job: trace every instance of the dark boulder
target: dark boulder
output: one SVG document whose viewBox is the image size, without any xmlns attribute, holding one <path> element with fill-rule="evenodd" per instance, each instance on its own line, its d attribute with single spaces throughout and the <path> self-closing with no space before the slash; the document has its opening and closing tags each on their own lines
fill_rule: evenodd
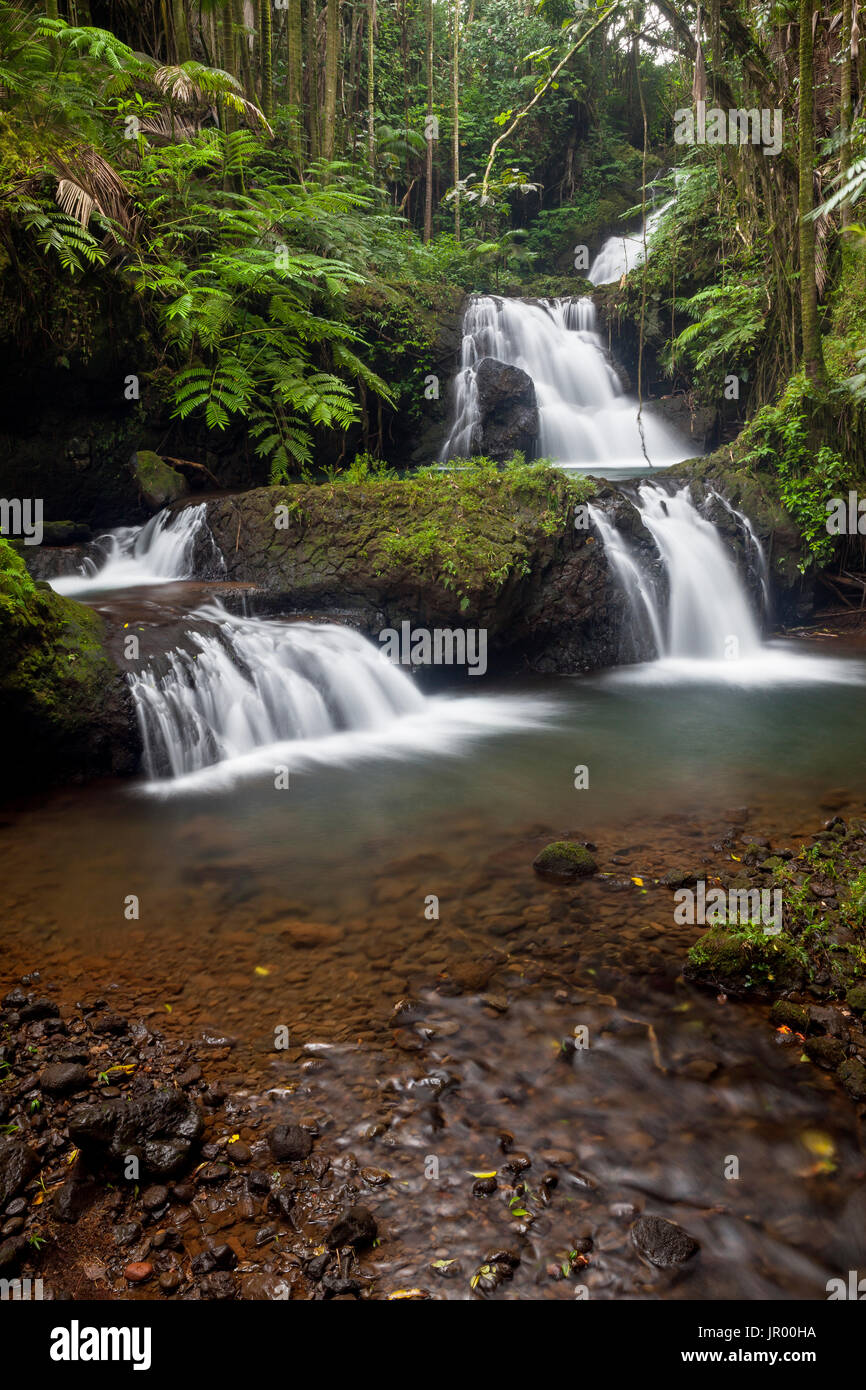
<svg viewBox="0 0 866 1390">
<path fill-rule="evenodd" d="M 280 1161 L 298 1161 L 307 1158 L 312 1151 L 313 1143 L 312 1138 L 308 1131 L 295 1124 L 275 1126 L 269 1137 L 269 1145 L 274 1158 Z"/>
<path fill-rule="evenodd" d="M 36 1153 L 20 1139 L 8 1137 L 0 1139 L 0 1208 L 4 1207 L 25 1185 L 36 1171 L 39 1165 Z"/>
<path fill-rule="evenodd" d="M 138 1157 L 144 1171 L 156 1176 L 167 1176 L 178 1172 L 185 1166 L 203 1127 L 198 1109 L 184 1093 L 165 1089 L 134 1100 L 111 1100 L 79 1107 L 69 1115 L 69 1134 L 89 1161 L 109 1165 L 121 1165 L 130 1156 Z"/>
<path fill-rule="evenodd" d="M 518 450 L 530 458 L 534 454 L 539 426 L 539 421 L 535 388 L 532 378 L 521 369 L 490 357 L 482 359 L 476 369 L 475 383 L 479 415 L 478 452 L 497 461 L 506 461 Z"/>
<path fill-rule="evenodd" d="M 376 1239 L 378 1230 L 376 1221 L 369 1209 L 361 1205 L 355 1205 L 348 1209 L 330 1228 L 325 1236 L 325 1243 L 329 1249 L 336 1249 L 346 1246 L 358 1248 L 369 1245 Z"/>
</svg>

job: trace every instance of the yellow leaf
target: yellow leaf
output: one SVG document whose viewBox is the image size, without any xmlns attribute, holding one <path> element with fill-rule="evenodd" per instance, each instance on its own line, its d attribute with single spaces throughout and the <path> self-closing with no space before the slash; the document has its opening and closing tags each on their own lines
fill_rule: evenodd
<svg viewBox="0 0 866 1390">
<path fill-rule="evenodd" d="M 426 1298 L 425 1292 L 418 1288 L 413 1288 L 409 1289 L 402 1289 L 394 1291 L 387 1296 L 387 1301 L 406 1299 L 422 1299 Z"/>
<path fill-rule="evenodd" d="M 267 976 L 270 974 L 270 970 L 268 967 L 258 966 L 255 969 L 255 974 L 259 976 Z"/>
<path fill-rule="evenodd" d="M 644 881 L 642 877 L 636 876 L 632 876 L 631 879 L 632 882 L 637 885 L 643 887 Z"/>
<path fill-rule="evenodd" d="M 800 1139 L 806 1149 L 816 1157 L 827 1158 L 834 1156 L 835 1152 L 835 1144 L 831 1137 L 822 1131 L 814 1130 L 807 1130 L 801 1134 Z"/>
<path fill-rule="evenodd" d="M 496 1170 L 484 1171 L 474 1171 L 470 1170 L 470 1175 L 477 1179 L 482 1179 L 491 1178 L 496 1176 Z"/>
</svg>

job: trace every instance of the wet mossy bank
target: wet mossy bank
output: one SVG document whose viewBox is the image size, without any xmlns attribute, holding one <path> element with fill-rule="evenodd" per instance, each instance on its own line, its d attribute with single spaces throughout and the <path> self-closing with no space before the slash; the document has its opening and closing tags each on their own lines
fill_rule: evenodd
<svg viewBox="0 0 866 1390">
<path fill-rule="evenodd" d="M 33 583 L 21 559 L 6 542 L 0 540 L 0 749 L 5 796 L 75 777 L 132 772 L 137 765 L 139 749 L 129 694 L 123 678 L 105 653 L 103 623 L 93 611 Z"/>
</svg>

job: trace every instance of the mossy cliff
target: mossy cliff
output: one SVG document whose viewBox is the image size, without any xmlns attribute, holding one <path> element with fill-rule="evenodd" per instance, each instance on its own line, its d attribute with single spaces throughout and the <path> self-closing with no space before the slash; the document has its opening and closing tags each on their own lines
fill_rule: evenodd
<svg viewBox="0 0 866 1390">
<path fill-rule="evenodd" d="M 83 775 L 133 771 L 139 756 L 134 722 L 126 685 L 102 648 L 102 621 L 90 609 L 35 585 L 18 555 L 5 541 L 0 540 L 0 739 L 5 791 L 9 792 Z"/>
</svg>

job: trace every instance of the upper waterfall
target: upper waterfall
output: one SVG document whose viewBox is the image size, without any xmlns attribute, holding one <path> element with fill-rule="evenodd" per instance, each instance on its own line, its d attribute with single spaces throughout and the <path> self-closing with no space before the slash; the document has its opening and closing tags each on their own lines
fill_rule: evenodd
<svg viewBox="0 0 866 1390">
<path fill-rule="evenodd" d="M 646 218 L 645 226 L 635 233 L 611 235 L 603 244 L 587 273 L 587 277 L 594 286 L 619 282 L 623 276 L 642 263 L 649 248 L 649 242 L 665 214 L 677 201 L 673 197 L 652 212 Z"/>
<path fill-rule="evenodd" d="M 695 453 L 691 442 L 647 409 L 639 417 L 637 400 L 627 394 L 608 359 L 597 326 L 596 310 L 591 298 L 527 301 L 480 295 L 469 302 L 464 319 L 460 369 L 456 379 L 453 422 L 442 453 L 443 459 L 469 457 L 477 451 L 480 422 L 476 384 L 477 365 L 486 356 L 523 369 L 534 381 L 539 414 L 538 454 L 562 465 L 598 473 L 646 471 L 650 467 L 666 467 Z"/>
</svg>

